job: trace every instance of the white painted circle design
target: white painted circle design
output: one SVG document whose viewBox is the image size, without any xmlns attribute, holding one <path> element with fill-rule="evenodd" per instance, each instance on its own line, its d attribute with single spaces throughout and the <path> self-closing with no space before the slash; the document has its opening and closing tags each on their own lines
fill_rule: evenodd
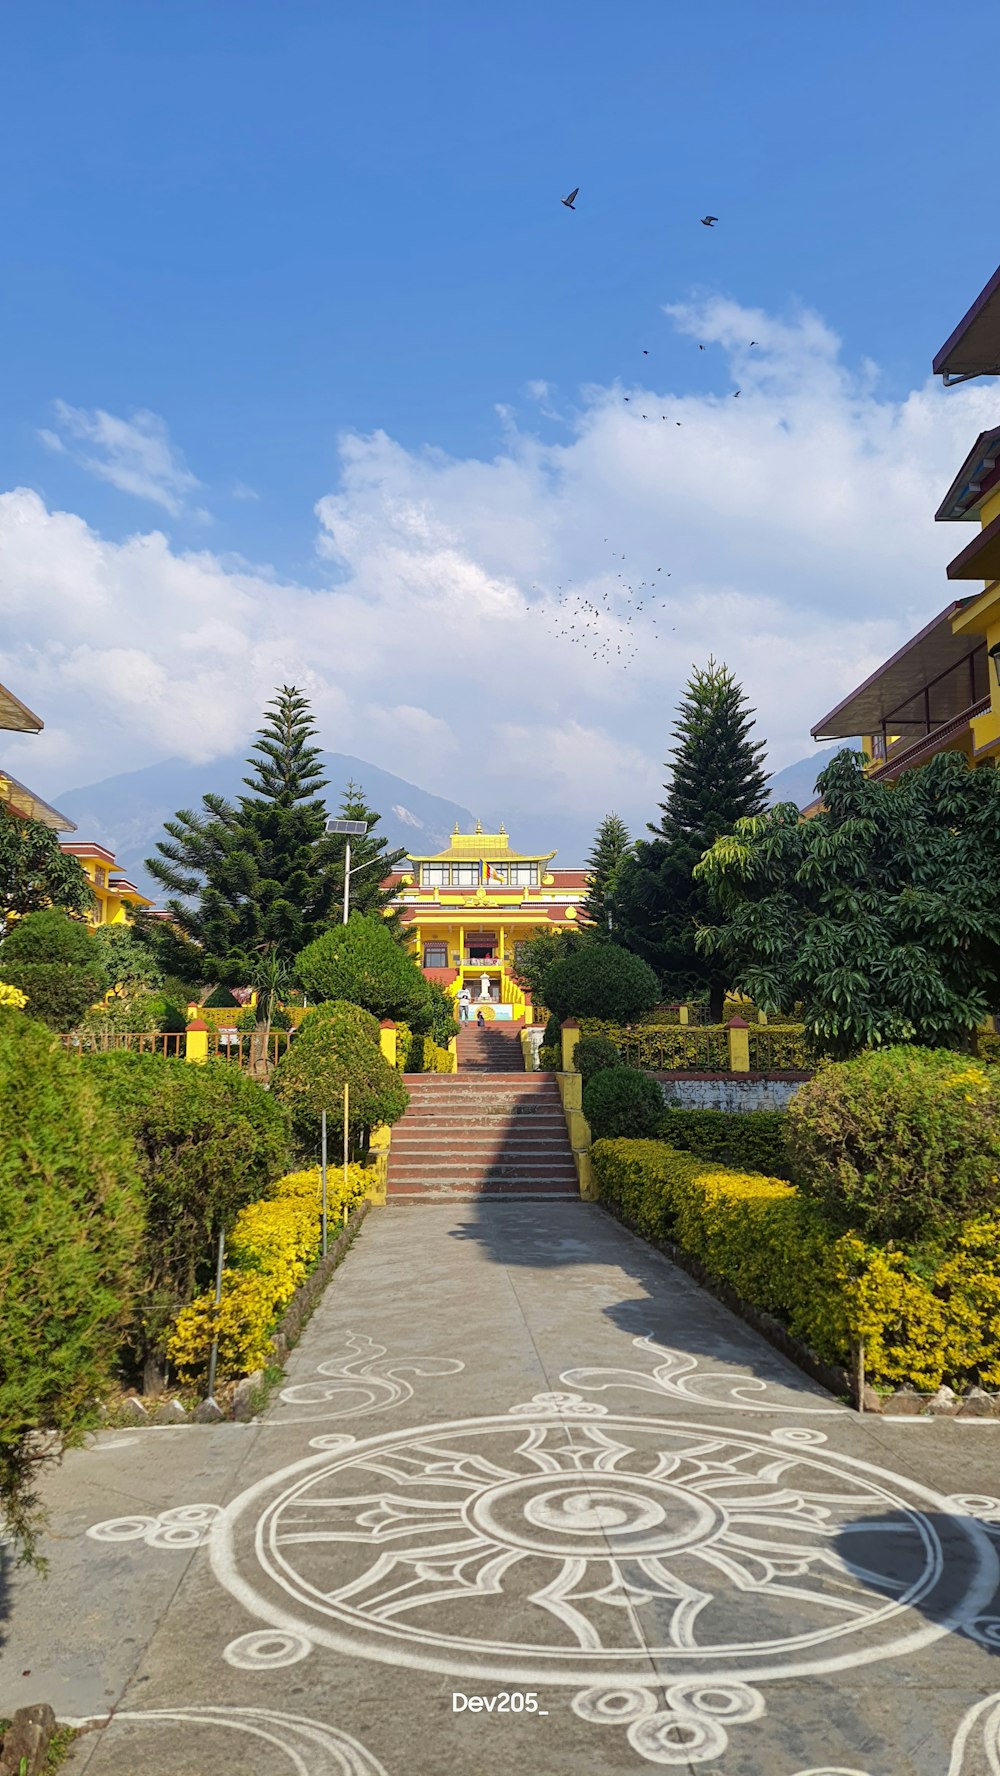
<svg viewBox="0 0 1000 1776">
<path fill-rule="evenodd" d="M 465 1677 L 570 1685 L 586 1693 L 608 1692 L 603 1719 L 629 1720 L 635 1748 L 652 1761 L 670 1762 L 681 1741 L 689 1761 L 706 1761 L 723 1725 L 739 1718 L 739 1685 L 847 1668 L 914 1650 L 985 1615 L 998 1579 L 997 1555 L 983 1526 L 906 1478 L 809 1444 L 676 1420 L 537 1411 L 531 1416 L 494 1416 L 396 1431 L 306 1459 L 259 1482 L 231 1504 L 214 1525 L 209 1546 L 216 1576 L 258 1621 L 340 1653 Z M 622 1699 L 652 1683 L 688 1687 L 656 1715 Z M 946 1562 L 940 1531 L 948 1521 Z"/>
<path fill-rule="evenodd" d="M 294 1664 L 308 1656 L 313 1649 L 311 1641 L 304 1636 L 282 1631 L 258 1631 L 241 1636 L 229 1643 L 224 1650 L 224 1657 L 231 1666 L 246 1671 L 270 1670 Z"/>
</svg>

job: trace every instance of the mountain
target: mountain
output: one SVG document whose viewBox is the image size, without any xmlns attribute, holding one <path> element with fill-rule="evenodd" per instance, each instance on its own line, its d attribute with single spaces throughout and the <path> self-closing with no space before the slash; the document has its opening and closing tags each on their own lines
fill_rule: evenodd
<svg viewBox="0 0 1000 1776">
<path fill-rule="evenodd" d="M 135 771 L 118 774 L 93 785 L 67 791 L 56 797 L 56 806 L 77 824 L 79 838 L 95 840 L 112 850 L 124 875 L 157 900 L 164 892 L 145 872 L 144 863 L 163 834 L 163 823 L 181 809 L 198 810 L 204 790 L 211 790 L 233 799 L 241 793 L 247 768 L 245 756 L 235 755 L 198 766 L 176 758 Z M 380 829 L 391 850 L 403 846 L 425 853 L 445 849 L 456 821 L 463 832 L 474 830 L 476 817 L 464 807 L 430 793 L 351 755 L 321 753 L 321 762 L 329 783 L 325 799 L 333 812 L 349 779 L 362 786 L 368 803 L 381 813 Z"/>
<path fill-rule="evenodd" d="M 801 808 L 816 798 L 815 782 L 818 775 L 838 752 L 858 742 L 845 741 L 816 751 L 810 757 L 794 762 L 775 774 L 768 785 L 768 796 L 772 803 L 793 801 Z"/>
</svg>

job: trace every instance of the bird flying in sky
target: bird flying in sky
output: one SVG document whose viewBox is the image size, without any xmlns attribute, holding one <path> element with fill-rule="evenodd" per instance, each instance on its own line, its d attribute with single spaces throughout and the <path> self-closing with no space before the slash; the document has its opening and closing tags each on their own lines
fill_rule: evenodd
<svg viewBox="0 0 1000 1776">
<path fill-rule="evenodd" d="M 562 204 L 569 209 L 575 209 L 575 200 L 578 194 L 580 188 L 577 187 L 567 196 L 561 199 Z"/>
<path fill-rule="evenodd" d="M 710 227 L 714 225 L 718 221 L 719 217 L 707 215 L 701 219 L 702 225 Z"/>
</svg>

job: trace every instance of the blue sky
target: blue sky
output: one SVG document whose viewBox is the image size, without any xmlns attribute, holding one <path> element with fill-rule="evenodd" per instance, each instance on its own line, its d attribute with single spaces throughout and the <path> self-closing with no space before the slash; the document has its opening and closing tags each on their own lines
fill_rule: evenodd
<svg viewBox="0 0 1000 1776">
<path fill-rule="evenodd" d="M 364 577 L 315 510 L 326 499 L 356 534 L 359 496 L 344 463 L 386 438 L 361 478 L 438 512 L 433 452 L 462 480 L 476 527 L 488 506 L 500 531 L 513 520 L 494 490 L 507 461 L 533 476 L 530 500 L 565 500 L 565 449 L 587 448 L 594 420 L 637 390 L 638 402 L 745 426 L 720 405 L 744 379 L 742 323 L 785 327 L 781 376 L 744 389 L 776 425 L 804 374 L 788 333 L 806 313 L 838 343 L 808 355 L 815 402 L 836 368 L 838 427 L 868 401 L 855 456 L 898 476 L 899 447 L 884 444 L 915 392 L 943 413 L 927 383 L 931 356 L 1000 260 L 985 187 L 1000 19 L 994 5 L 965 5 L 956 46 L 937 0 L 868 0 L 831 6 L 770 3 L 468 6 L 207 0 L 51 0 L 7 9 L 0 89 L 0 139 L 10 179 L 0 228 L 0 322 L 7 351 L 0 419 L 0 490 L 33 489 L 45 510 L 80 520 L 57 550 L 65 601 L 76 600 L 84 556 L 162 530 L 171 563 L 207 550 L 224 586 L 235 563 L 316 596 Z M 116 720 L 70 701 L 63 629 L 56 611 L 15 656 L 19 689 L 47 698 L 54 735 L 31 755 L 54 782 L 106 767 L 125 746 L 143 763 L 174 748 L 168 722 L 141 735 L 126 710 Z M 907 592 L 877 611 L 866 593 L 837 680 L 777 725 L 776 687 L 748 681 L 785 761 L 805 750 L 808 725 L 934 593 L 950 539 L 932 544 L 928 586 L 914 594 L 909 540 L 900 537 Z M 570 564 L 548 538 L 536 561 L 501 562 L 466 530 L 455 497 L 446 503 L 449 546 L 488 575 L 554 592 Z M 690 661 L 660 671 L 641 699 L 608 697 L 597 728 L 645 752 Z M 950 397 L 943 443 L 929 418 L 907 440 L 921 492 L 952 463 L 988 398 L 979 384 L 973 401 Z M 383 727 L 331 692 L 329 746 L 363 753 L 368 728 L 383 765 L 400 768 Z M 712 527 L 704 525 L 679 551 L 695 572 L 689 603 L 711 601 Z M 559 733 L 581 724 L 586 688 L 562 696 L 557 653 L 546 668 Z M 741 585 L 738 537 L 728 539 L 717 596 L 764 595 Z M 462 790 L 446 747 L 427 753 L 428 788 Z M 43 541 L 8 601 L 15 622 L 34 572 L 57 571 Z M 603 488 L 635 474 L 614 433 L 607 436 Z M 119 681 L 92 653 L 115 648 L 90 626 L 91 663 L 105 705 Z M 393 702 L 448 721 L 440 693 Z M 729 475 L 759 444 L 733 433 Z M 334 642 L 316 683 L 344 677 Z M 775 511 L 793 494 L 773 481 L 763 496 Z M 357 640 L 359 682 L 379 665 Z M 712 623 L 690 636 L 689 654 L 711 642 Z M 716 514 L 729 500 L 725 474 L 712 491 Z M 621 549 L 631 532 L 608 496 Z M 557 200 L 579 184 L 576 214 Z M 241 706 L 229 727 L 254 725 Z M 664 307 L 687 308 L 685 328 Z"/>
</svg>

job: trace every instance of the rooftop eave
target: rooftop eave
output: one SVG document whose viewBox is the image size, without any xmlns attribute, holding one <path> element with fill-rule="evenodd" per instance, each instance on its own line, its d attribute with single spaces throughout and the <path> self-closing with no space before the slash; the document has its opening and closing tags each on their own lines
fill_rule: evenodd
<svg viewBox="0 0 1000 1776">
<path fill-rule="evenodd" d="M 1000 427 L 980 434 L 935 514 L 936 521 L 973 521 L 978 517 L 981 506 L 1000 485 Z"/>
<path fill-rule="evenodd" d="M 42 719 L 35 714 L 5 686 L 0 683 L 0 728 L 9 731 L 36 733 L 41 732 L 44 726 Z"/>
<path fill-rule="evenodd" d="M 933 374 L 942 376 L 946 386 L 982 375 L 1000 375 L 1000 266 L 989 281 L 933 360 Z"/>
<path fill-rule="evenodd" d="M 949 580 L 971 580 L 988 581 L 1000 579 L 1000 514 L 978 533 L 968 545 L 949 563 L 946 572 Z"/>
<path fill-rule="evenodd" d="M 52 807 L 7 772 L 0 769 L 0 804 L 6 804 L 19 816 L 33 820 L 57 832 L 71 832 L 76 830 L 75 824 L 59 811 Z"/>
</svg>

